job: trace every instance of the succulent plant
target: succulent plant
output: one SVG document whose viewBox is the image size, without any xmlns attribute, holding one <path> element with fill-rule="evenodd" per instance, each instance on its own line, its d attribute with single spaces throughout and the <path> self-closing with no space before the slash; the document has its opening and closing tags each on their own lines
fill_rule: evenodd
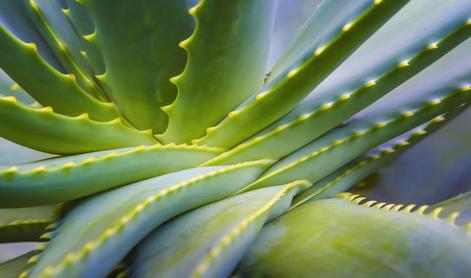
<svg viewBox="0 0 471 278">
<path fill-rule="evenodd" d="M 0 167 L 0 239 L 2 243 L 36 241 L 45 242 L 31 252 L 0 265 L 0 277 L 400 277 L 469 277 L 471 273 L 471 225 L 464 220 L 456 222 L 459 212 L 470 208 L 471 194 L 466 194 L 430 207 L 382 203 L 344 192 L 381 168 L 465 110 L 471 98 L 471 62 L 471 2 L 467 0 L 323 0 L 273 67 L 266 70 L 277 0 L 202 0 L 192 6 L 184 0 L 5 0 L 0 3 L 0 136 L 19 145 L 54 155 L 49 159 Z"/>
</svg>

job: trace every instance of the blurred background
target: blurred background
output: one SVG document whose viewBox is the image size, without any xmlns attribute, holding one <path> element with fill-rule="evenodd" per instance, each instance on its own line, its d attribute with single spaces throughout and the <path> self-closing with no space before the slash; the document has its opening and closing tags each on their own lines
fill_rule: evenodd
<svg viewBox="0 0 471 278">
<path fill-rule="evenodd" d="M 468 110 L 445 127 L 411 149 L 388 167 L 370 177 L 352 190 L 358 192 L 372 199 L 396 203 L 404 203 L 427 204 L 435 203 L 467 191 L 471 190 L 471 111 Z M 309 15 L 320 1 L 316 0 L 280 0 L 268 66 L 270 68 L 288 45 Z M 49 156 L 19 146 L 0 138 L 0 165 L 6 165 L 40 159 Z M 35 245 L 26 243 L 24 244 L 10 244 L 0 245 L 0 262 L 25 252 Z M 387 99 L 387 101 L 395 101 L 396 95 Z"/>
</svg>

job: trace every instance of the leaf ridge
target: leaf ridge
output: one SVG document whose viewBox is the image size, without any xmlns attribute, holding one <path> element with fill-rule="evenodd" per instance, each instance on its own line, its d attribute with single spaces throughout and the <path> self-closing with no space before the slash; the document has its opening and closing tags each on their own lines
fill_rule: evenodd
<svg viewBox="0 0 471 278">
<path fill-rule="evenodd" d="M 453 90 L 443 97 L 441 98 L 434 99 L 413 110 L 403 112 L 398 116 L 386 121 L 381 121 L 370 126 L 365 129 L 356 131 L 345 137 L 337 140 L 315 151 L 301 157 L 286 165 L 274 170 L 270 170 L 266 173 L 258 180 L 241 191 L 250 190 L 264 186 L 270 179 L 298 166 L 305 162 L 317 157 L 322 154 L 333 150 L 337 147 L 353 141 L 359 138 L 372 133 L 392 126 L 410 118 L 413 119 L 424 113 L 431 109 L 445 109 L 447 102 L 451 103 L 462 97 L 466 100 L 471 89 L 469 85 L 462 86 L 464 87 Z M 434 114 L 441 114 L 447 111 L 437 112 L 435 110 Z"/>
<path fill-rule="evenodd" d="M 232 147 L 249 136 L 259 131 L 282 116 L 290 110 L 328 75 L 337 66 L 373 32 L 377 29 L 408 1 L 391 1 L 385 0 L 380 2 L 375 2 L 363 13 L 352 22 L 350 28 L 342 30 L 332 41 L 310 53 L 300 65 L 290 69 L 285 75 L 270 82 L 261 92 L 250 98 L 238 108 L 228 114 L 224 120 L 215 126 L 208 128 L 206 136 L 192 141 L 197 144 L 215 145 L 228 148 Z M 321 65 L 327 66 L 321 71 L 316 68 Z M 269 116 L 262 112 L 268 110 L 272 111 Z M 276 105 L 277 111 L 267 108 Z M 306 79 L 311 81 L 307 84 Z M 256 117 L 257 121 L 253 121 Z"/>
<path fill-rule="evenodd" d="M 384 73 L 376 79 L 368 81 L 361 87 L 351 92 L 340 95 L 331 100 L 317 106 L 311 111 L 300 115 L 291 121 L 277 124 L 258 134 L 232 149 L 209 161 L 204 165 L 215 165 L 227 163 L 235 163 L 247 159 L 258 159 L 262 158 L 279 159 L 287 155 L 296 149 L 310 142 L 328 130 L 376 100 L 385 95 L 393 88 L 414 75 L 419 71 L 432 63 L 445 54 L 450 49 L 454 47 L 471 35 L 471 24 L 465 22 L 441 39 L 429 44 L 410 58 L 399 62 L 395 67 Z M 291 135 L 295 132 L 302 132 L 310 130 L 309 136 L 293 136 L 289 139 L 297 138 L 299 142 L 289 144 L 289 149 L 284 149 L 286 144 L 281 144 L 279 148 L 269 148 L 269 151 L 263 151 L 264 144 L 269 145 L 276 145 L 276 142 L 283 142 L 287 136 Z M 334 119 L 338 118 L 326 126 L 322 126 L 322 119 Z M 350 111 L 339 110 L 337 106 L 346 106 L 354 106 Z M 362 104 L 361 103 L 364 98 L 368 98 L 368 101 Z M 388 84 L 387 90 L 381 84 L 383 83 Z M 418 64 L 418 68 L 409 69 L 416 64 Z M 342 115 L 342 118 L 334 117 L 337 115 Z M 355 107 L 355 103 L 359 103 L 359 107 Z M 261 149 L 261 154 L 256 150 Z"/>
<path fill-rule="evenodd" d="M 12 141 L 31 148 L 49 153 L 62 154 L 72 154 L 131 146 L 143 144 L 155 144 L 156 142 L 150 131 L 141 131 L 128 127 L 122 123 L 120 118 L 105 122 L 101 122 L 90 119 L 89 114 L 85 113 L 75 117 L 62 115 L 55 113 L 52 107 L 45 107 L 37 109 L 23 105 L 17 102 L 15 97 L 4 97 L 0 99 L 0 113 L 2 120 L 0 124 L 1 128 L 0 132 L 0 136 Z M 37 136 L 32 139 L 31 134 Z"/>
<path fill-rule="evenodd" d="M 196 278 L 203 277 L 205 272 L 210 268 L 212 262 L 216 259 L 218 255 L 224 252 L 225 248 L 228 248 L 246 229 L 257 221 L 260 217 L 268 217 L 267 215 L 276 204 L 286 195 L 293 191 L 296 193 L 301 188 L 305 188 L 311 185 L 309 182 L 301 180 L 299 181 L 295 181 L 286 185 L 262 207 L 244 218 L 232 229 L 221 238 L 218 242 L 199 263 L 190 277 Z"/>
<path fill-rule="evenodd" d="M 349 177 L 364 169 L 365 172 L 358 177 L 353 177 L 352 185 L 356 182 L 382 167 L 389 161 L 412 147 L 434 132 L 442 127 L 459 114 L 465 110 L 467 106 L 465 105 L 451 112 L 438 116 L 429 122 L 424 128 L 416 130 L 403 140 L 386 149 L 382 150 L 375 154 L 366 155 L 352 165 L 343 170 L 325 184 L 318 188 L 314 186 L 296 196 L 293 201 L 292 209 L 308 201 L 311 201 L 315 199 L 329 197 L 330 193 L 325 192 L 330 189 L 332 190 L 335 185 Z M 367 169 L 369 167 L 372 169 Z"/>
</svg>

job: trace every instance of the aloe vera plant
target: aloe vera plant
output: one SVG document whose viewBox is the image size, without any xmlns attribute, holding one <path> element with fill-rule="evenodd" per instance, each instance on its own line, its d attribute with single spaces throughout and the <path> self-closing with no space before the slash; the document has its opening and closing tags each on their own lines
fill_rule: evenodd
<svg viewBox="0 0 471 278">
<path fill-rule="evenodd" d="M 345 192 L 466 110 L 471 99 L 471 2 L 467 0 L 323 0 L 273 67 L 266 69 L 277 2 L 273 0 L 203 0 L 191 4 L 185 0 L 5 0 L 0 5 L 0 136 L 15 143 L 54 156 L 47 159 L 0 166 L 0 243 L 43 241 L 34 251 L 0 264 L 0 277 L 449 277 L 471 276 L 471 225 L 467 218 L 456 221 L 460 212 L 471 208 L 469 192 L 432 207 L 383 203 Z"/>
</svg>

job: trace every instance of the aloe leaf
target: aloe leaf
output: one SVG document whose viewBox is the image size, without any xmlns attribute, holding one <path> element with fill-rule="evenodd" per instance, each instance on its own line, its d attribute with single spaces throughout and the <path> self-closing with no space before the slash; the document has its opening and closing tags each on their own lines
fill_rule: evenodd
<svg viewBox="0 0 471 278">
<path fill-rule="evenodd" d="M 439 57 L 452 49 L 463 39 L 470 36 L 470 28 L 469 15 L 471 11 L 471 4 L 465 0 L 444 1 L 436 0 L 412 0 L 389 21 L 366 41 L 362 46 L 316 88 L 303 103 L 309 106 L 308 100 L 312 98 L 316 99 L 332 94 L 336 95 L 352 91 L 362 86 L 369 80 L 377 80 L 385 74 L 401 65 L 404 70 L 410 71 L 410 66 L 417 67 L 414 63 L 421 62 L 416 55 L 429 48 L 429 55 Z M 461 33 L 461 38 L 455 35 Z M 450 72 L 456 71 L 453 67 Z M 430 80 L 431 84 L 435 80 Z M 422 12 L 426 9 L 427 13 Z"/>
<path fill-rule="evenodd" d="M 166 0 L 147 1 L 143 0 L 134 1 L 118 0 L 84 0 L 79 2 L 90 12 L 95 24 L 95 32 L 87 37 L 101 50 L 105 63 L 106 71 L 99 79 L 110 88 L 110 97 L 119 107 L 120 112 L 135 126 L 140 129 L 152 128 L 156 132 L 162 132 L 167 124 L 166 116 L 158 107 L 169 104 L 174 100 L 176 93 L 176 87 L 168 79 L 183 70 L 186 59 L 185 52 L 178 47 L 178 43 L 186 38 L 193 29 L 193 19 L 187 12 L 184 1 Z"/>
<path fill-rule="evenodd" d="M 471 258 L 468 253 L 471 248 L 471 239 L 466 229 L 457 227 L 453 219 L 445 220 L 439 218 L 440 210 L 434 210 L 431 214 L 423 215 L 423 207 L 411 212 L 412 206 L 399 205 L 380 203 L 373 201 L 363 202 L 363 197 L 344 193 L 340 197 L 310 202 L 291 211 L 265 227 L 242 263 L 239 272 L 240 277 L 309 277 L 314 273 L 321 277 L 396 277 L 400 276 L 413 277 L 464 277 L 471 272 Z M 322 225 L 313 225 L 313 223 L 322 223 Z"/>
<path fill-rule="evenodd" d="M 10 260 L 5 262 L 0 263 L 0 277 L 5 278 L 18 278 L 20 274 L 28 268 L 28 263 L 27 263 L 30 258 L 34 256 L 39 252 L 37 251 L 32 251 L 23 255 Z"/>
<path fill-rule="evenodd" d="M 293 208 L 307 201 L 312 201 L 333 196 L 341 192 L 348 190 L 356 184 L 382 168 L 388 165 L 403 153 L 438 130 L 465 110 L 468 106 L 462 106 L 452 111 L 437 117 L 432 120 L 424 127 L 413 131 L 397 139 L 395 138 L 393 143 L 387 143 L 380 146 L 368 154 L 364 155 L 329 175 L 295 197 L 293 201 Z"/>
<path fill-rule="evenodd" d="M 460 214 L 456 221 L 459 224 L 464 224 L 467 222 L 471 221 L 471 191 L 469 191 L 458 195 L 454 197 L 443 201 L 430 207 L 431 209 L 442 208 L 442 214 L 446 215 L 450 215 L 456 212 L 460 212 Z"/>
<path fill-rule="evenodd" d="M 98 195 L 87 200 L 72 210 L 63 221 L 55 236 L 40 256 L 38 262 L 30 271 L 30 276 L 48 275 L 54 277 L 62 276 L 71 277 L 105 276 L 144 237 L 154 229 L 164 222 L 177 215 L 189 210 L 224 198 L 256 179 L 267 166 L 274 162 L 264 160 L 238 164 L 229 166 L 198 168 L 177 172 L 137 183 Z"/>
<path fill-rule="evenodd" d="M 144 146 L 56 158 L 4 168 L 0 167 L 0 207 L 17 207 L 56 203 L 76 199 L 102 191 L 141 180 L 150 178 L 176 171 L 194 167 L 220 153 L 219 149 L 181 145 L 177 145 L 164 145 Z"/>
<path fill-rule="evenodd" d="M 283 186 L 278 186 L 257 190 L 220 201 L 190 212 L 166 224 L 152 233 L 138 246 L 133 254 L 130 269 L 131 277 L 224 277 L 229 276 L 253 241 L 264 224 L 279 216 L 287 210 L 294 195 L 311 184 L 304 181 L 299 181 Z"/>
<path fill-rule="evenodd" d="M 0 243 L 33 241 L 39 241 L 41 236 L 44 232 L 45 228 L 54 221 L 57 206 L 53 205 L 52 206 L 32 207 L 28 208 L 6 209 L 0 209 Z"/>
<path fill-rule="evenodd" d="M 4 72 L 0 69 L 0 97 L 10 96 L 14 96 L 20 102 L 27 105 L 31 105 L 37 102 L 28 94 L 17 84 Z"/>
<path fill-rule="evenodd" d="M 280 74 L 287 70 L 292 64 L 301 58 L 303 54 L 311 50 L 322 46 L 333 39 L 338 32 L 349 22 L 357 17 L 368 8 L 372 1 L 368 0 L 351 1 L 345 0 L 324 0 L 318 5 L 296 35 L 296 36 L 275 64 L 270 72 L 270 79 L 274 79 Z"/>
<path fill-rule="evenodd" d="M 27 92 L 43 106 L 52 106 L 59 113 L 71 116 L 76 116 L 88 112 L 93 119 L 100 120 L 111 120 L 117 116 L 114 105 L 100 102 L 89 95 L 78 86 L 75 76 L 63 74 L 53 68 L 44 61 L 39 55 L 35 44 L 28 44 L 21 41 L 6 30 L 4 26 L 0 25 L 0 51 L 9 55 L 0 55 L 0 67 Z"/>
<path fill-rule="evenodd" d="M 348 28 L 342 28 L 333 40 L 316 49 L 312 49 L 297 63 L 290 68 L 289 72 L 271 81 L 258 93 L 251 97 L 235 110 L 229 113 L 225 119 L 216 126 L 208 129 L 205 136 L 193 142 L 197 143 L 228 148 L 232 147 L 277 120 L 292 109 L 311 91 L 349 56 L 404 5 L 409 1 L 383 0 L 381 1 L 373 1 L 369 8 L 348 24 Z"/>
<path fill-rule="evenodd" d="M 65 15 L 69 20 L 80 38 L 81 50 L 80 54 L 85 58 L 89 66 L 96 75 L 100 75 L 105 73 L 106 69 L 101 51 L 98 48 L 93 39 L 89 39 L 89 35 L 93 37 L 95 30 L 95 25 L 91 14 L 78 2 L 74 0 L 67 0 L 68 6 L 62 10 Z M 96 78 L 96 82 L 103 86 L 102 82 Z"/>
<path fill-rule="evenodd" d="M 420 101 L 385 115 L 379 116 L 375 115 L 357 121 L 353 124 L 335 130 L 281 160 L 268 170 L 258 181 L 246 188 L 245 190 L 283 183 L 287 180 L 306 179 L 314 183 L 368 150 L 426 122 L 433 118 L 469 101 L 471 88 L 468 84 L 458 89 L 453 86 L 439 90 L 440 94 L 428 101 Z"/>
<path fill-rule="evenodd" d="M 0 2 L 0 25 L 4 26 L 23 41 L 29 43 L 33 43 L 37 45 L 39 54 L 52 66 L 56 69 L 62 72 L 65 72 L 58 58 L 55 54 L 49 43 L 42 35 L 39 29 L 41 27 L 34 23 L 28 10 L 30 7 L 28 0 L 15 0 L 13 1 L 9 0 Z"/>
<path fill-rule="evenodd" d="M 189 12 L 196 17 L 197 23 L 194 33 L 179 45 L 188 52 L 188 60 L 183 73 L 171 79 L 178 89 L 177 97 L 171 105 L 164 107 L 169 117 L 169 125 L 164 134 L 159 137 L 163 142 L 186 142 L 204 135 L 206 128 L 216 124 L 224 118 L 225 114 L 235 108 L 255 91 L 262 87 L 265 75 L 265 69 L 277 0 L 262 0 L 258 1 L 244 0 L 203 0 Z"/>
<path fill-rule="evenodd" d="M 80 2 L 73 0 L 65 0 L 67 3 L 67 7 L 62 9 L 63 13 L 69 19 L 71 23 L 74 27 L 78 34 L 84 35 L 88 35 L 94 33 L 95 27 L 91 14 L 85 9 Z"/>
<path fill-rule="evenodd" d="M 33 149 L 45 152 L 59 154 L 72 154 L 127 147 L 145 144 L 154 144 L 157 142 L 148 131 L 139 131 L 124 125 L 119 118 L 108 122 L 98 122 L 89 119 L 88 114 L 83 114 L 79 116 L 75 117 L 64 116 L 53 112 L 51 107 L 47 107 L 36 109 L 19 104 L 14 97 L 5 97 L 0 99 L 0 136 L 14 142 Z"/>
<path fill-rule="evenodd" d="M 402 10 L 367 41 L 343 64 L 335 71 L 293 111 L 284 117 L 277 126 L 293 120 L 304 114 L 312 111 L 312 107 L 321 105 L 327 102 L 332 102 L 342 97 L 355 99 L 351 93 L 362 93 L 373 100 L 353 111 L 357 112 L 385 94 L 378 89 L 389 91 L 416 74 L 420 70 L 429 65 L 461 43 L 464 39 L 469 38 L 471 26 L 469 19 L 469 14 L 471 6 L 463 1 L 435 1 L 429 13 L 424 14 L 423 10 L 430 6 L 430 1 L 419 0 L 410 2 Z M 421 85 L 430 88 L 437 85 L 434 78 Z M 463 64 L 459 66 L 461 56 L 456 59 L 452 59 L 454 66 L 463 68 Z M 442 68 L 436 67 L 436 76 L 442 75 Z M 367 93 L 371 90 L 380 94 L 378 95 Z M 451 73 L 456 74 L 457 68 L 452 68 Z M 467 48 L 460 45 L 463 49 L 465 54 Z M 404 30 L 398 33 L 394 30 Z M 464 67 L 470 66 L 464 63 Z M 334 110 L 340 110 L 339 106 Z M 469 45 L 468 41 L 463 44 Z"/>
<path fill-rule="evenodd" d="M 79 36 L 75 32 L 73 27 L 61 9 L 60 3 L 56 1 L 44 0 L 28 0 L 30 15 L 36 26 L 41 26 L 42 35 L 46 38 L 50 45 L 53 49 L 67 73 L 72 73 L 75 77 L 77 82 L 86 92 L 99 99 L 105 100 L 102 88 L 98 86 L 94 77 L 94 73 L 89 66 L 87 61 L 81 53 L 82 50 Z"/>
<path fill-rule="evenodd" d="M 418 86 L 416 81 L 414 86 L 408 86 L 407 90 L 400 87 L 400 91 L 416 97 L 410 90 L 419 91 L 419 87 L 426 91 L 443 84 L 460 83 L 459 75 L 469 69 L 469 63 L 462 61 L 468 68 L 459 68 L 461 56 L 455 57 L 442 56 L 446 54 L 453 54 L 454 50 L 461 52 L 461 49 L 467 51 L 471 41 L 461 42 L 471 35 L 471 26 L 462 15 L 453 17 L 451 23 L 444 21 L 429 30 L 428 36 L 423 36 L 424 31 L 413 39 L 405 39 L 406 44 L 389 52 L 396 51 L 396 55 L 384 55 L 376 60 L 371 67 L 375 73 L 364 73 L 355 77 L 357 82 L 348 86 L 349 92 L 333 86 L 332 81 L 316 90 L 294 110 L 270 126 L 214 160 L 213 164 L 235 163 L 240 161 L 264 158 L 278 159 L 287 155 L 328 131 L 396 88 L 425 68 L 435 62 L 432 66 L 433 70 L 418 74 L 424 76 Z M 371 44 L 376 45 L 378 49 L 382 49 L 381 45 L 389 46 L 395 42 L 398 37 L 417 33 L 415 28 L 389 40 L 383 35 L 376 41 L 377 34 L 373 35 L 373 41 L 368 41 L 358 51 L 366 58 L 371 51 L 366 52 L 362 50 Z M 398 21 L 394 19 L 384 25 L 386 30 L 380 29 L 379 34 L 389 34 L 391 30 L 401 30 L 406 28 L 397 25 L 407 24 L 407 20 Z M 442 75 L 443 63 L 453 59 L 454 70 L 446 75 Z M 437 37 L 441 38 L 437 48 L 432 48 L 429 41 Z M 365 77 L 374 76 L 371 80 L 365 83 Z M 347 76 L 342 65 L 340 74 Z M 370 68 L 368 67 L 353 66 L 349 68 Z M 408 59 L 403 59 L 404 53 L 408 53 Z M 416 23 L 418 29 L 424 27 L 420 24 Z M 421 20 L 429 23 L 428 17 Z M 379 66 L 375 63 L 383 59 Z M 330 91 L 324 88 L 331 85 Z M 394 100 L 388 99 L 388 105 Z M 356 53 L 352 56 L 359 59 Z M 290 144 L 283 144 L 289 140 Z"/>
</svg>

